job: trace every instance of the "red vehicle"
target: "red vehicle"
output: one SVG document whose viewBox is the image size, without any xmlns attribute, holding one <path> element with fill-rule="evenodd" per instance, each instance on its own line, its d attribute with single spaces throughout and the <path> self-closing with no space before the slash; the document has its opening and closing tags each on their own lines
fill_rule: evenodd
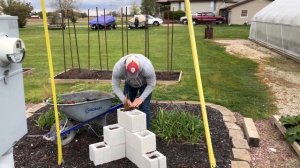
<svg viewBox="0 0 300 168">
<path fill-rule="evenodd" d="M 196 24 L 204 23 L 204 24 L 208 23 L 212 23 L 221 24 L 225 22 L 225 18 L 221 16 L 214 16 L 216 15 L 212 12 L 200 12 L 202 13 L 197 13 L 199 14 L 192 17 L 193 18 L 193 22 Z"/>
</svg>

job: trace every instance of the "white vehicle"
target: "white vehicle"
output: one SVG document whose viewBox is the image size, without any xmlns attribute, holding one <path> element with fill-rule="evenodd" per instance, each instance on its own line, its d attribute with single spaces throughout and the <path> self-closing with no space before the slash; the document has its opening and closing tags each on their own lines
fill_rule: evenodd
<svg viewBox="0 0 300 168">
<path fill-rule="evenodd" d="M 150 15 L 147 15 L 148 23 L 147 24 L 151 25 L 158 26 L 163 23 L 163 20 L 159 18 L 154 17 Z M 136 17 L 140 18 L 142 16 L 144 17 L 145 15 L 134 15 L 134 19 Z"/>
<path fill-rule="evenodd" d="M 180 22 L 183 24 L 187 24 L 187 16 L 182 16 L 184 17 L 180 17 Z M 195 16 L 201 15 L 198 13 L 192 13 L 192 17 Z M 193 24 L 195 24 L 194 22 Z"/>
</svg>

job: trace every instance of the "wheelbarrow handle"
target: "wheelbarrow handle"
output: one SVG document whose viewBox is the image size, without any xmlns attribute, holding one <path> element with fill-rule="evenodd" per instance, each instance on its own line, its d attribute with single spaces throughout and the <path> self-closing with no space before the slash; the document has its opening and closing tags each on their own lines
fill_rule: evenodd
<svg viewBox="0 0 300 168">
<path fill-rule="evenodd" d="M 68 129 L 63 131 L 60 133 L 62 137 L 63 136 L 68 134 L 72 131 L 74 131 L 78 129 L 88 123 L 96 119 L 100 118 L 109 113 L 113 112 L 118 109 L 123 107 L 123 104 L 119 104 L 117 105 L 112 107 L 103 113 L 97 116 L 95 116 L 95 117 L 83 122 L 81 122 Z M 43 134 L 43 138 L 47 140 L 54 141 L 56 138 L 56 134 L 51 134 L 51 132 L 49 132 L 44 135 Z"/>
<path fill-rule="evenodd" d="M 61 132 L 61 136 L 65 135 L 71 132 L 72 131 L 74 131 L 78 129 L 84 125 L 96 119 L 103 117 L 105 115 L 115 111 L 116 110 L 123 107 L 123 104 L 119 104 L 117 105 L 112 107 L 105 112 L 97 116 L 95 116 L 95 117 L 83 122 L 81 122 L 75 125 L 69 129 L 65 130 L 66 131 Z"/>
</svg>

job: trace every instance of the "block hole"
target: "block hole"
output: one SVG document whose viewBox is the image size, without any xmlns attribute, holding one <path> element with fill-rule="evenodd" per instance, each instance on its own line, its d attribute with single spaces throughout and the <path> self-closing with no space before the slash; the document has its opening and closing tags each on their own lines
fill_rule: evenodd
<svg viewBox="0 0 300 168">
<path fill-rule="evenodd" d="M 109 127 L 110 130 L 118 129 L 120 127 L 116 126 L 114 127 Z"/>
<path fill-rule="evenodd" d="M 100 145 L 96 147 L 96 148 L 100 149 L 98 148 L 102 148 L 106 146 L 107 145 Z"/>
<path fill-rule="evenodd" d="M 158 158 L 158 155 L 154 154 L 155 155 L 152 155 L 148 158 L 153 159 Z"/>
<path fill-rule="evenodd" d="M 140 135 L 140 136 L 145 137 L 151 134 L 147 131 L 143 131 L 145 132 L 141 132 Z"/>
</svg>

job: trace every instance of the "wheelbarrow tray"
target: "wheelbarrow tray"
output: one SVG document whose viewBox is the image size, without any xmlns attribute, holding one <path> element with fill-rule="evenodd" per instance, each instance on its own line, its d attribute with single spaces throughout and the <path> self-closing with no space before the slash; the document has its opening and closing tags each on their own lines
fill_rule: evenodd
<svg viewBox="0 0 300 168">
<path fill-rule="evenodd" d="M 111 107 L 113 98 L 114 98 L 114 95 L 99 91 L 84 91 L 80 92 L 68 93 L 59 95 L 62 100 L 63 104 L 58 104 L 58 107 L 59 111 L 63 113 L 68 117 L 77 121 L 82 122 L 86 121 L 95 117 L 105 112 Z"/>
</svg>

